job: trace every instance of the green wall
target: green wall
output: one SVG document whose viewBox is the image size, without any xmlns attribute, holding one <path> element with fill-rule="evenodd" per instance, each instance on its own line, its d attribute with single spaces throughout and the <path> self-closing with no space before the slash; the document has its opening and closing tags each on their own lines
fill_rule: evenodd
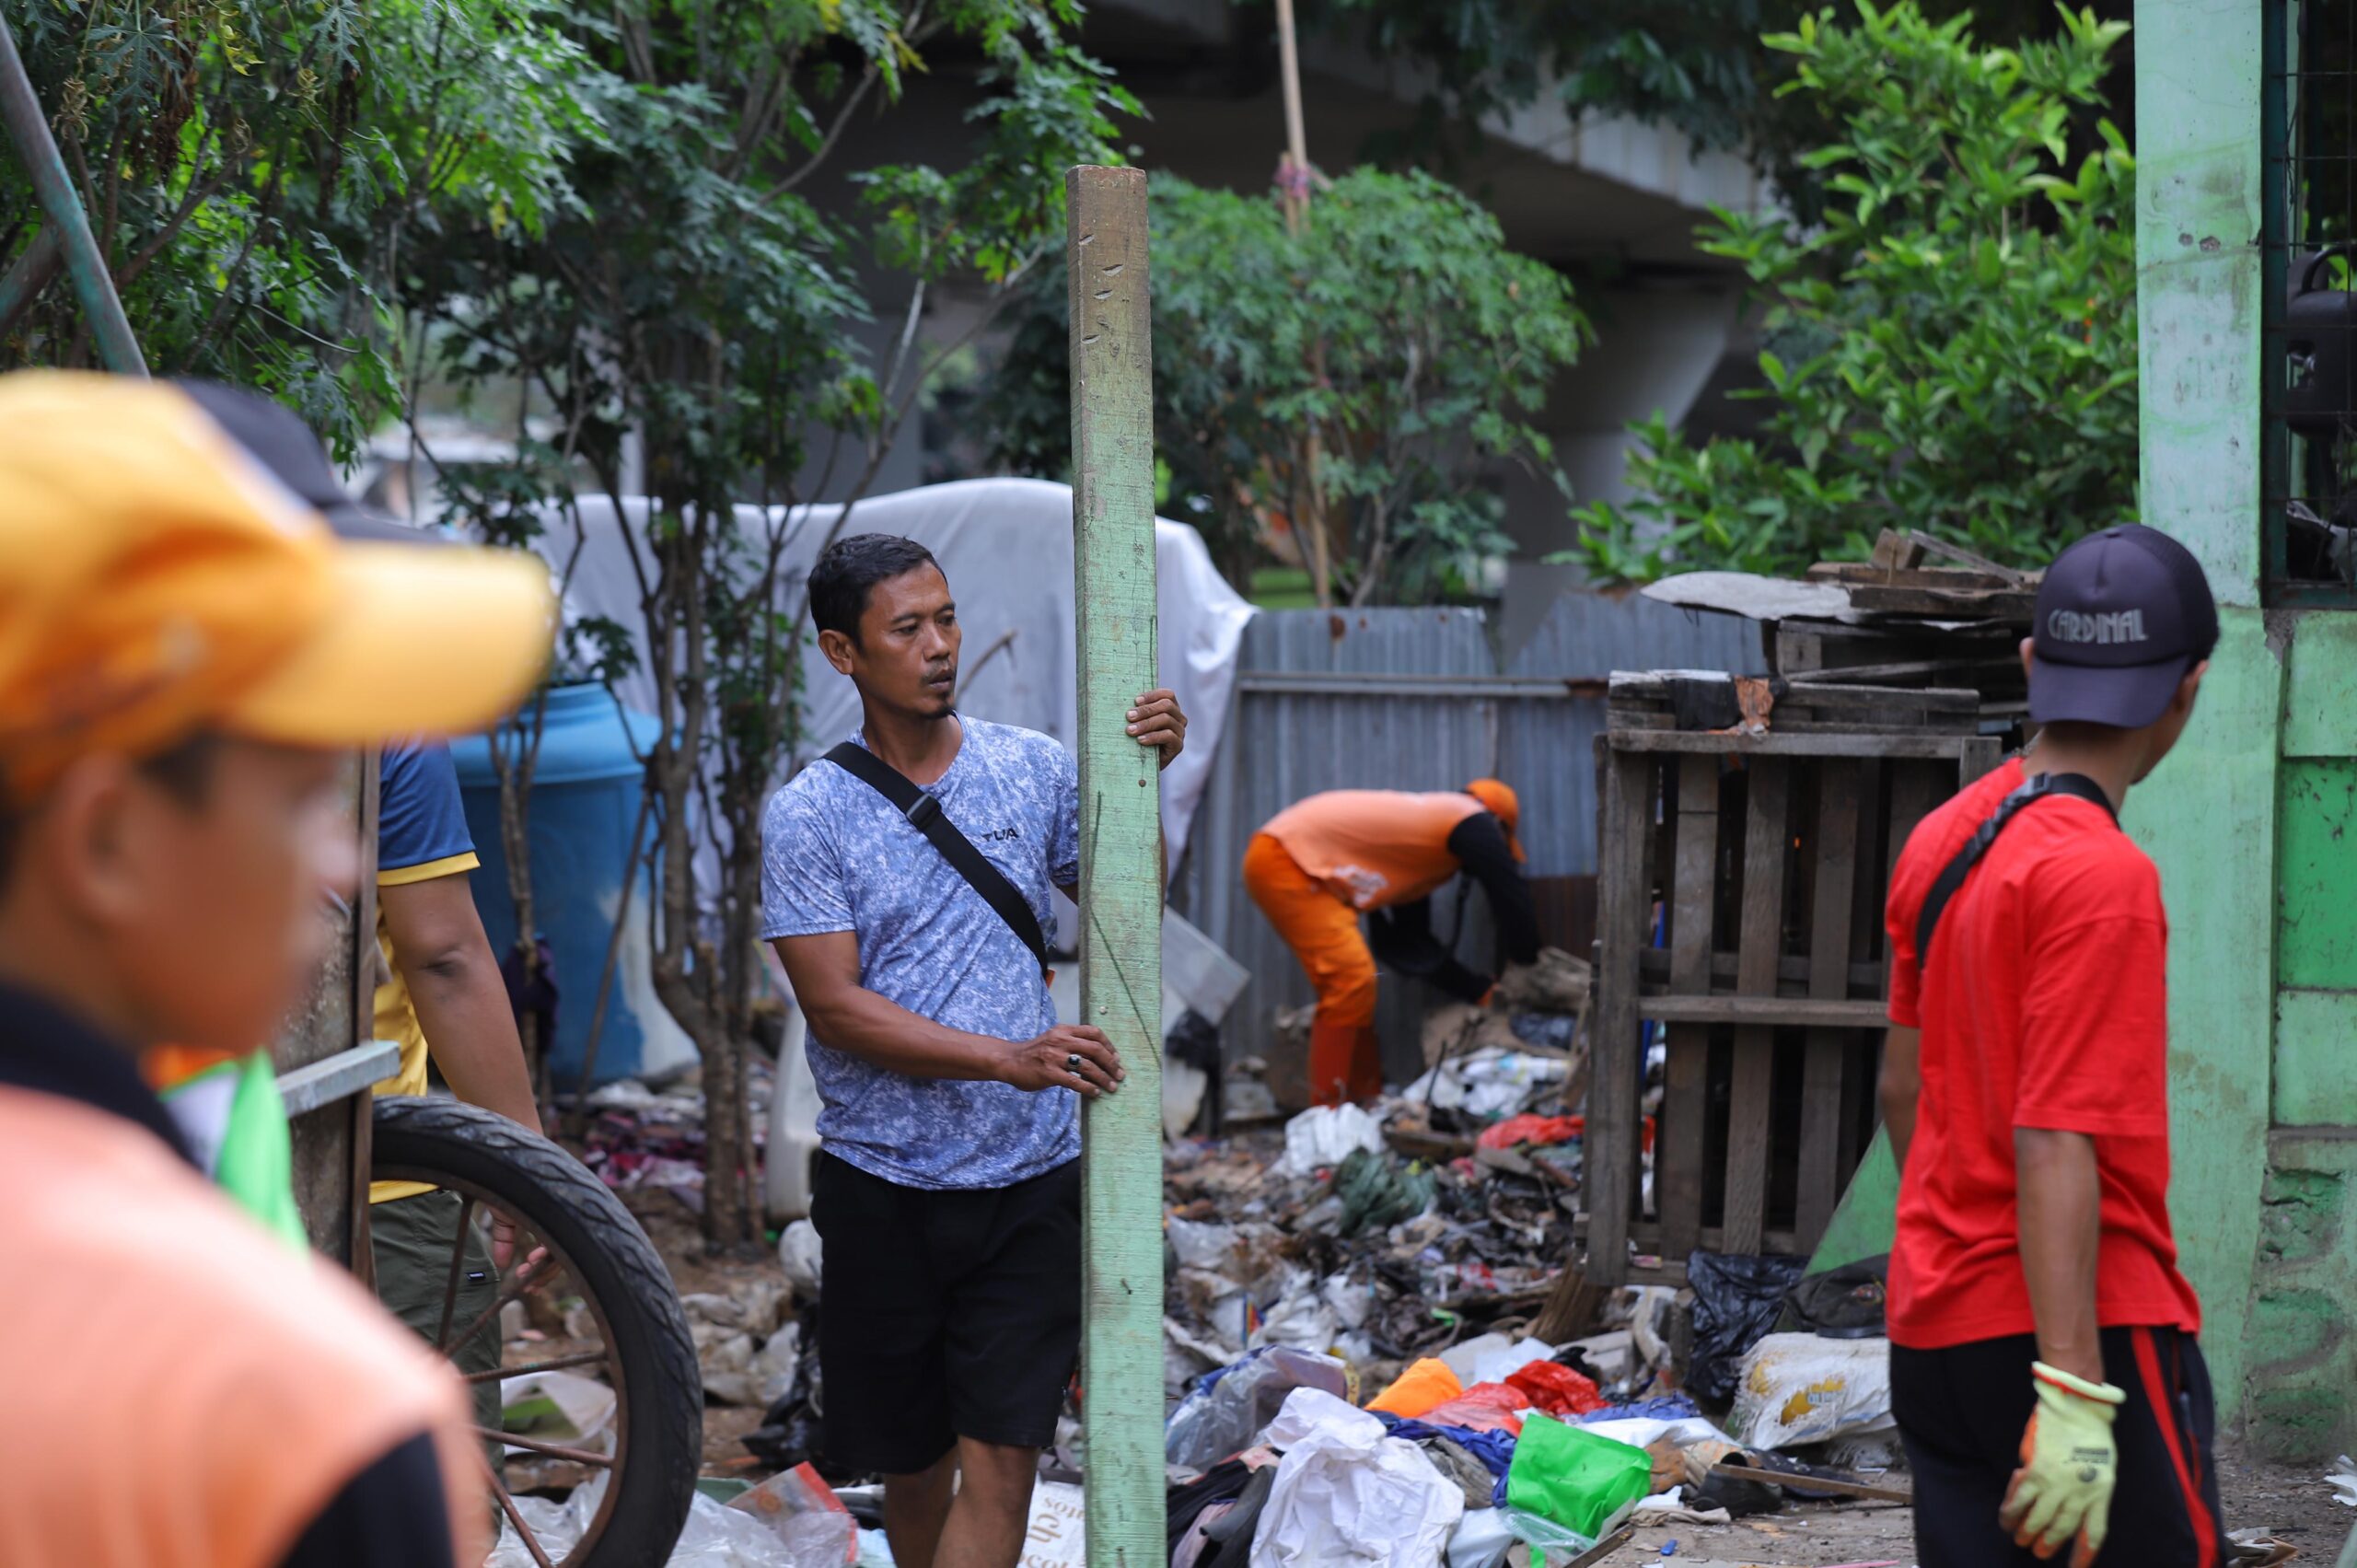
<svg viewBox="0 0 2357 1568">
<path fill-rule="evenodd" d="M 2205 1304 L 2205 1342 L 2225 1423 L 2240 1420 L 2270 1118 L 2276 920 L 2273 880 L 2283 664 L 2258 609 L 2261 6 L 2215 6 L 2198 0 L 2139 0 L 2135 9 L 2142 502 L 2144 519 L 2186 542 L 2202 562 L 2222 607 L 2222 638 L 2200 704 L 2177 752 L 2128 801 L 2124 824 L 2159 865 L 2172 923 L 2169 977 L 2173 1155 L 2172 1210 L 2184 1268 Z"/>
</svg>

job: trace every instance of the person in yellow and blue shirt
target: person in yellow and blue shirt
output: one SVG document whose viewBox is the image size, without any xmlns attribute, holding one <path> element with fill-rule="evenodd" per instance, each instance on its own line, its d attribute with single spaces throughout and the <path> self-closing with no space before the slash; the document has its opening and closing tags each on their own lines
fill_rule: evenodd
<svg viewBox="0 0 2357 1568">
<path fill-rule="evenodd" d="M 541 1125 L 503 979 L 472 900 L 469 874 L 479 865 L 465 821 L 455 770 L 445 745 L 402 740 L 382 748 L 378 843 L 378 937 L 389 975 L 375 995 L 375 1037 L 400 1043 L 400 1068 L 375 1093 L 421 1096 L 429 1090 L 429 1057 L 456 1098 L 504 1115 L 537 1133 Z M 438 555 L 418 530 L 359 506 L 344 489 L 317 436 L 292 411 L 249 389 L 189 380 L 176 384 L 295 497 L 345 540 L 400 542 Z M 157 1083 L 180 1082 L 167 1095 L 187 1132 L 217 1103 L 247 1113 L 227 1118 L 217 1156 L 204 1166 L 250 1211 L 284 1235 L 295 1230 L 283 1121 L 272 1125 L 275 1097 L 266 1056 L 215 1066 L 209 1075 L 174 1072 Z M 414 1182 L 376 1182 L 370 1191 L 374 1269 L 380 1301 L 421 1336 L 437 1336 L 462 1202 L 456 1194 Z M 512 1226 L 493 1217 L 488 1237 L 471 1236 L 453 1316 L 454 1329 L 473 1323 L 497 1295 L 500 1274 L 515 1261 Z M 452 1356 L 464 1372 L 497 1367 L 502 1348 L 495 1326 L 488 1325 Z M 495 1429 L 500 1423 L 497 1383 L 473 1384 L 478 1422 Z"/>
<path fill-rule="evenodd" d="M 457 1098 L 499 1113 L 537 1132 L 541 1127 L 506 989 L 473 901 L 469 874 L 480 865 L 464 819 L 456 772 L 447 749 L 437 742 L 389 744 L 382 752 L 377 877 L 378 939 L 391 975 L 375 993 L 376 1036 L 401 1045 L 400 1068 L 375 1088 L 379 1095 L 424 1095 L 429 1088 L 429 1059 Z M 371 1186 L 371 1228 L 377 1290 L 386 1307 L 429 1340 L 438 1333 L 463 1204 L 458 1194 L 414 1182 L 377 1181 Z M 451 1320 L 459 1328 L 476 1322 L 498 1295 L 500 1275 L 515 1260 L 513 1229 L 493 1214 L 489 1236 L 470 1235 Z M 495 1325 L 488 1325 L 449 1353 L 463 1373 L 487 1372 L 500 1365 L 502 1345 Z M 472 1385 L 482 1425 L 499 1426 L 499 1386 L 486 1379 Z"/>
</svg>

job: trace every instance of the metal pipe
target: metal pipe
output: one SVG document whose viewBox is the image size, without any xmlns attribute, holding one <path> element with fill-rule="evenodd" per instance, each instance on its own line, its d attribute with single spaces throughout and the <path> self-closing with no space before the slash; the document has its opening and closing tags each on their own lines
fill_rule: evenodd
<svg viewBox="0 0 2357 1568">
<path fill-rule="evenodd" d="M 24 163 L 50 226 L 60 233 L 72 283 L 88 319 L 104 365 L 116 373 L 145 379 L 148 372 L 105 262 L 6 23 L 0 21 L 0 119 Z"/>
</svg>

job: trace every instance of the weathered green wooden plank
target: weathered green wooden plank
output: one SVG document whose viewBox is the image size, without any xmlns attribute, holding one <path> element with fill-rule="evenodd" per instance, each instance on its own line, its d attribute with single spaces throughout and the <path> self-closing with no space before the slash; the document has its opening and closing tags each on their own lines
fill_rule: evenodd
<svg viewBox="0 0 2357 1568">
<path fill-rule="evenodd" d="M 1109 1036 L 1128 1069 L 1120 1092 L 1088 1104 L 1084 1117 L 1084 1404 L 1087 1557 L 1092 1568 L 1158 1568 L 1167 1562 L 1161 1342 L 1160 922 L 1159 825 L 1155 757 L 1128 736 L 1126 713 L 1136 695 L 1156 685 L 1156 609 L 1146 179 L 1140 169 L 1081 167 L 1067 173 L 1070 351 L 1079 687 L 1083 1016 Z"/>
</svg>

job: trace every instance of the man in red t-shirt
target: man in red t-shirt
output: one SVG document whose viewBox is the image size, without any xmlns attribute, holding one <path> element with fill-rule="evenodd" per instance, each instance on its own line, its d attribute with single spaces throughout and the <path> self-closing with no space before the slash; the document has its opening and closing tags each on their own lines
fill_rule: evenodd
<svg viewBox="0 0 2357 1568">
<path fill-rule="evenodd" d="M 1895 866 L 1887 909 L 1892 987 L 1881 1099 L 1901 1177 L 1888 1305 L 1894 1409 L 1914 1475 L 1922 1568 L 1984 1568 L 2050 1558 L 2068 1546 L 2078 1568 L 2097 1556 L 2122 1568 L 2213 1568 L 2225 1559 L 2212 1463 L 2212 1396 L 2198 1344 L 2200 1302 L 2179 1272 L 2167 1208 L 2165 919 L 2156 869 L 2116 823 L 2120 803 L 2171 749 L 2188 721 L 2218 632 L 2217 612 L 2197 561 L 2166 535 L 2131 525 L 2081 540 L 2058 558 L 2041 584 L 2025 659 L 2038 738 L 2028 751 L 1963 791 L 1915 830 Z"/>
</svg>

